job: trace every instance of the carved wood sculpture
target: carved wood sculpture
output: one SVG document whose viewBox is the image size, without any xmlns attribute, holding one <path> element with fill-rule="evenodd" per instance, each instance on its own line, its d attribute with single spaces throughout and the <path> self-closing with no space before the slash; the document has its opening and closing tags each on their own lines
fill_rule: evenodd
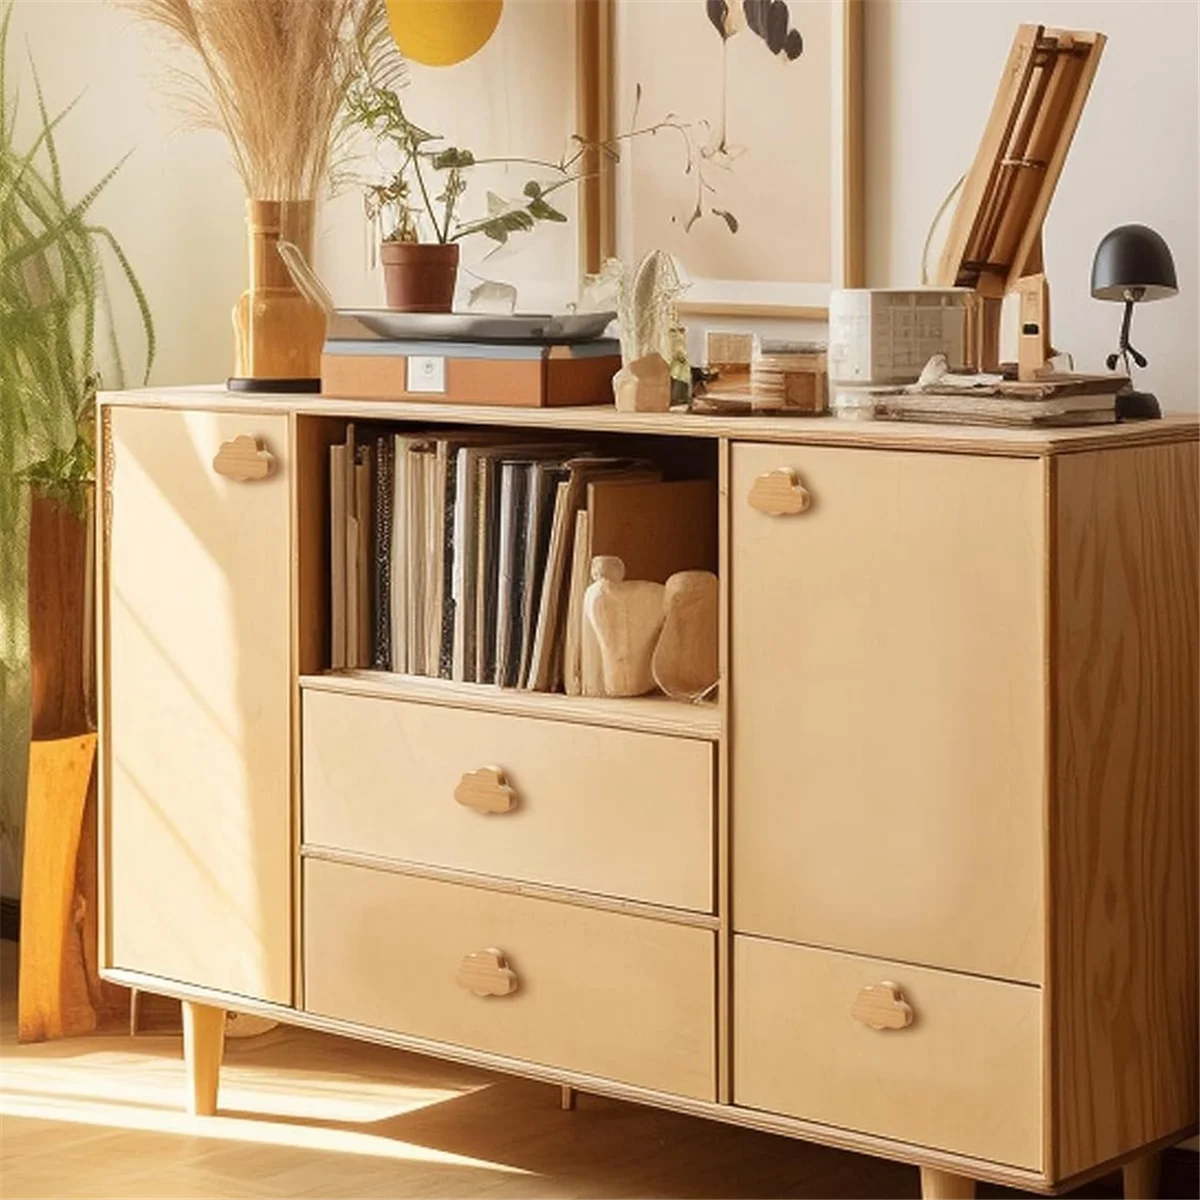
<svg viewBox="0 0 1200 1200">
<path fill-rule="evenodd" d="M 707 571 L 683 571 L 670 576 L 665 586 L 663 627 L 653 654 L 651 665 L 653 678 L 664 693 L 678 699 L 693 700 L 702 697 L 717 683 L 719 677 L 718 638 L 719 586 L 717 575 Z"/>
<path fill-rule="evenodd" d="M 216 472 L 234 480 L 244 482 L 266 478 L 273 473 L 275 463 L 274 456 L 261 443 L 260 439 L 247 435 L 240 435 L 221 444 L 213 462 L 213 467 Z"/>
<path fill-rule="evenodd" d="M 508 995 L 516 991 L 518 984 L 517 976 L 503 952 L 493 946 L 465 955 L 458 969 L 456 979 L 460 986 L 480 997 Z"/>
<path fill-rule="evenodd" d="M 656 351 L 645 355 L 622 368 L 613 378 L 614 404 L 619 412 L 665 412 L 669 410 L 671 399 L 671 382 L 669 365 L 663 355 Z"/>
<path fill-rule="evenodd" d="M 513 810 L 517 804 L 517 792 L 508 784 L 504 771 L 495 767 L 484 767 L 464 774 L 454 791 L 454 798 L 458 804 L 484 814 L 502 814 Z"/>
<path fill-rule="evenodd" d="M 584 679 L 585 689 L 596 684 L 596 662 L 604 695 L 622 697 L 642 695 L 655 688 L 651 662 L 664 619 L 664 584 L 647 581 L 626 581 L 624 563 L 616 556 L 597 556 L 592 563 L 592 583 L 585 594 L 584 603 L 585 640 Z"/>
<path fill-rule="evenodd" d="M 913 1009 L 904 998 L 901 989 L 893 983 L 884 982 L 877 985 L 870 985 L 862 988 L 857 995 L 851 1008 L 851 1015 L 860 1022 L 876 1030 L 896 1030 L 909 1026 L 913 1020 Z"/>
<path fill-rule="evenodd" d="M 1001 306 L 1004 296 L 1043 271 L 1042 227 L 1106 40 L 1100 33 L 1047 28 L 1027 23 L 1018 28 L 977 154 L 966 179 L 937 271 L 936 286 L 973 288 L 982 300 L 968 328 L 968 360 L 985 371 L 998 368 Z M 1050 356 L 1048 291 L 1043 277 L 1039 284 L 1023 286 L 1021 325 L 1021 378 L 1032 378 Z"/>
</svg>

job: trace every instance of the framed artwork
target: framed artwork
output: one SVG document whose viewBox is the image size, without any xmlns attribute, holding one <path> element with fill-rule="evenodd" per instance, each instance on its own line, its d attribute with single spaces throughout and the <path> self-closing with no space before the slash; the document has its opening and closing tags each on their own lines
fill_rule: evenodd
<svg viewBox="0 0 1200 1200">
<path fill-rule="evenodd" d="M 599 64 L 595 0 L 470 0 L 396 0 L 391 6 L 403 31 L 402 41 L 408 53 L 408 85 L 400 95 L 406 113 L 416 124 L 441 136 L 443 145 L 468 148 L 480 159 L 515 157 L 525 161 L 480 163 L 472 168 L 459 213 L 462 220 L 474 222 L 489 212 L 493 202 L 521 203 L 524 184 L 532 178 L 551 186 L 560 178 L 553 166 L 578 151 L 577 133 L 590 144 L 598 139 L 595 76 Z M 553 204 L 568 219 L 540 222 L 534 230 L 514 234 L 504 245 L 478 234 L 462 240 L 458 305 L 467 306 L 471 292 L 485 282 L 516 288 L 518 311 L 554 313 L 576 298 L 589 255 L 598 255 L 596 150 L 588 150 L 589 161 L 574 164 L 570 173 L 583 177 L 555 192 Z M 361 181 L 383 179 L 399 163 L 364 135 L 353 180 L 322 204 L 316 266 L 326 284 L 346 307 L 372 307 L 382 302 L 382 279 L 374 264 L 374 230 L 364 218 Z M 580 71 L 590 63 L 586 81 Z"/>
<path fill-rule="evenodd" d="M 620 157 L 605 156 L 592 197 L 591 228 L 598 228 L 602 252 L 636 263 L 649 249 L 666 249 L 681 263 L 691 284 L 680 307 L 682 313 L 824 319 L 831 289 L 863 283 L 862 170 L 862 0 L 582 0 L 597 7 L 592 20 L 599 61 L 595 77 L 587 79 L 597 133 L 617 146 Z"/>
</svg>

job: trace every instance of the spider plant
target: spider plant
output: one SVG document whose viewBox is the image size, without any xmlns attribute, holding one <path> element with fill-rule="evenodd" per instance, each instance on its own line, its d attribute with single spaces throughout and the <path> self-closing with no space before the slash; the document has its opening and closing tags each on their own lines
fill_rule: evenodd
<svg viewBox="0 0 1200 1200">
<path fill-rule="evenodd" d="M 30 145 L 19 149 L 15 143 L 17 98 L 10 90 L 8 42 L 12 5 L 0 7 L 0 698 L 4 759 L 12 762 L 10 739 L 23 727 L 19 707 L 29 654 L 26 614 L 26 551 L 31 493 L 45 497 L 83 519 L 94 470 L 93 420 L 96 392 L 101 383 L 97 344 L 98 316 L 108 313 L 104 262 L 113 262 L 134 297 L 146 343 L 146 378 L 155 353 L 154 330 L 147 299 L 113 232 L 90 219 L 91 207 L 121 166 L 120 162 L 81 196 L 72 200 L 64 187 L 55 132 L 76 103 L 51 116 L 35 68 L 32 72 L 40 127 Z M 124 387 L 124 370 L 109 314 L 103 383 Z M 9 805 L 0 806 L 0 825 L 8 826 Z"/>
<path fill-rule="evenodd" d="M 99 313 L 110 315 L 102 250 L 107 249 L 135 299 L 147 345 L 144 379 L 148 378 L 155 351 L 154 329 L 148 302 L 125 254 L 111 230 L 90 220 L 90 209 L 124 162 L 124 158 L 78 199 L 70 200 L 64 189 L 55 131 L 78 101 L 50 116 L 35 68 L 32 72 L 41 128 L 28 149 L 18 150 L 14 140 L 18 99 L 10 94 L 7 67 L 8 36 L 12 7 L 8 5 L 0 16 L 0 323 L 5 334 L 0 342 L 0 534 L 10 549 L 19 492 L 30 485 L 82 516 L 94 465 L 92 425 L 96 392 L 101 381 L 96 340 Z M 111 319 L 107 320 L 106 382 L 113 387 L 125 386 L 124 366 Z"/>
</svg>

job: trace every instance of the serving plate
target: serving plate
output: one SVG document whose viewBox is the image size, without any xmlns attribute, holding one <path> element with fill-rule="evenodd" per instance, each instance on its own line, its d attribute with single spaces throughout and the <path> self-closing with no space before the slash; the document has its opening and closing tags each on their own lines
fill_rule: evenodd
<svg viewBox="0 0 1200 1200">
<path fill-rule="evenodd" d="M 405 313 L 384 309 L 337 309 L 336 318 L 352 318 L 378 337 L 397 340 L 511 343 L 581 342 L 599 339 L 616 314 L 607 312 L 550 315 L 537 314 Z M 338 322 L 338 332 L 329 331 L 329 337 L 353 338 L 354 334 L 346 322 Z"/>
</svg>

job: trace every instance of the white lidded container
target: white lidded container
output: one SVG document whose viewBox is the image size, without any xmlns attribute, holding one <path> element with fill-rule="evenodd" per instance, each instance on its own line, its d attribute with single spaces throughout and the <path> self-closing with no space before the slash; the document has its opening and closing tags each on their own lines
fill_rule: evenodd
<svg viewBox="0 0 1200 1200">
<path fill-rule="evenodd" d="M 903 384 L 915 381 L 932 355 L 944 354 L 952 370 L 965 366 L 967 304 L 972 292 L 964 288 L 918 288 L 914 289 L 839 289 L 832 292 L 829 307 L 829 340 L 827 364 L 830 381 L 867 385 Z"/>
</svg>

